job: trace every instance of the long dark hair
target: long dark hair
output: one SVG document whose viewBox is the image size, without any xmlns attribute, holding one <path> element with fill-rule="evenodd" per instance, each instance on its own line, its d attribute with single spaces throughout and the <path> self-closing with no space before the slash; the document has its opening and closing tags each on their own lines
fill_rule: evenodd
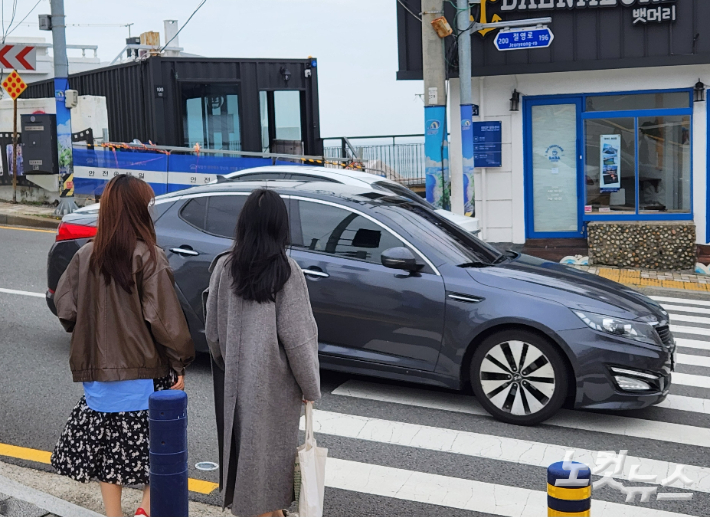
<svg viewBox="0 0 710 517">
<path fill-rule="evenodd" d="M 109 181 L 101 197 L 97 232 L 89 266 L 102 274 L 107 285 L 112 280 L 131 295 L 133 284 L 133 256 L 138 240 L 145 242 L 149 250 L 149 263 L 156 264 L 156 235 L 149 208 L 154 199 L 154 193 L 150 185 L 140 179 L 126 175 L 119 175 Z"/>
<path fill-rule="evenodd" d="M 230 268 L 233 280 L 234 293 L 246 300 L 262 303 L 275 301 L 275 296 L 289 279 L 291 274 L 291 268 L 285 251 L 289 240 L 289 224 L 286 206 L 282 198 L 276 193 L 267 189 L 259 189 L 252 192 L 247 199 L 238 219 L 235 234 L 235 242 L 230 255 Z"/>
</svg>

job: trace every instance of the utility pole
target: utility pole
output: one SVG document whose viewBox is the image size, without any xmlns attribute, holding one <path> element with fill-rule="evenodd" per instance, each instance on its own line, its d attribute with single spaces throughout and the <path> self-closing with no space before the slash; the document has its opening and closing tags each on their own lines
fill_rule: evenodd
<svg viewBox="0 0 710 517">
<path fill-rule="evenodd" d="M 471 216 L 475 215 L 474 161 L 474 154 L 472 120 L 473 112 L 472 105 L 471 74 L 471 43 L 470 28 L 472 24 L 470 20 L 469 0 L 457 0 L 457 6 L 456 25 L 459 32 L 458 37 L 458 50 L 460 97 L 462 167 L 463 176 L 462 180 L 463 196 L 452 196 L 452 200 L 463 198 L 463 214 Z M 462 185 L 459 181 L 455 185 Z"/>
<path fill-rule="evenodd" d="M 422 40 L 425 117 L 425 149 L 426 195 L 428 201 L 440 208 L 450 209 L 450 181 L 448 169 L 448 145 L 446 117 L 446 108 L 447 96 L 445 80 L 444 43 L 430 23 L 435 19 L 443 16 L 443 0 L 422 0 Z"/>
<path fill-rule="evenodd" d="M 65 97 L 65 91 L 69 89 L 68 72 L 68 62 L 66 46 L 64 4 L 63 0 L 50 0 L 51 6 L 51 21 L 53 45 L 54 73 L 54 82 L 56 109 L 57 139 L 59 168 L 60 200 L 55 213 L 61 216 L 72 212 L 78 208 L 74 202 L 73 169 L 73 158 L 71 137 L 72 133 L 71 124 L 71 110 L 66 106 Z"/>
</svg>

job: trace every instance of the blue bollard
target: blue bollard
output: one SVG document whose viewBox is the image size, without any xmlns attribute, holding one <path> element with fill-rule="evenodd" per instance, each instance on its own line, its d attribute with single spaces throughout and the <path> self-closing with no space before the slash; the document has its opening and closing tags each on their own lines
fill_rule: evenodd
<svg viewBox="0 0 710 517">
<path fill-rule="evenodd" d="M 181 390 L 166 390 L 153 393 L 149 399 L 150 445 L 150 481 L 151 503 L 150 508 L 152 517 L 188 517 L 188 461 L 187 438 L 187 395 Z"/>
<path fill-rule="evenodd" d="M 592 492 L 591 479 L 591 471 L 587 465 L 577 462 L 558 462 L 549 466 L 547 472 L 548 517 L 590 517 Z"/>
</svg>

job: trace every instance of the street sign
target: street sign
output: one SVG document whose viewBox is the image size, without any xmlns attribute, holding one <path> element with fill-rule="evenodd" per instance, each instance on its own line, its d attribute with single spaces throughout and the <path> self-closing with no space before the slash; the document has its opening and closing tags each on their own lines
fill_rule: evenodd
<svg viewBox="0 0 710 517">
<path fill-rule="evenodd" d="M 0 63 L 3 68 L 19 70 L 36 70 L 36 47 L 32 46 L 6 44 L 0 50 Z"/>
<path fill-rule="evenodd" d="M 16 99 L 27 87 L 27 84 L 25 83 L 17 72 L 13 70 L 2 83 L 3 88 L 5 89 L 12 99 Z"/>
<path fill-rule="evenodd" d="M 537 27 L 536 28 L 505 30 L 500 31 L 496 36 L 494 42 L 496 47 L 499 51 L 520 50 L 539 48 L 546 48 L 550 46 L 554 38 L 554 35 L 549 27 Z"/>
</svg>

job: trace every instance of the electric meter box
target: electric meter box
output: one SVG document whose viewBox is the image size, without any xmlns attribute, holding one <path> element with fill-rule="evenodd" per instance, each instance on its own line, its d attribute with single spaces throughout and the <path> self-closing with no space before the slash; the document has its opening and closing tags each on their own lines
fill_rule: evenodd
<svg viewBox="0 0 710 517">
<path fill-rule="evenodd" d="M 22 114 L 21 119 L 21 126 L 23 146 L 23 165 L 25 174 L 35 174 L 39 173 L 54 174 L 59 174 L 58 161 L 56 115 L 52 114 Z"/>
</svg>

